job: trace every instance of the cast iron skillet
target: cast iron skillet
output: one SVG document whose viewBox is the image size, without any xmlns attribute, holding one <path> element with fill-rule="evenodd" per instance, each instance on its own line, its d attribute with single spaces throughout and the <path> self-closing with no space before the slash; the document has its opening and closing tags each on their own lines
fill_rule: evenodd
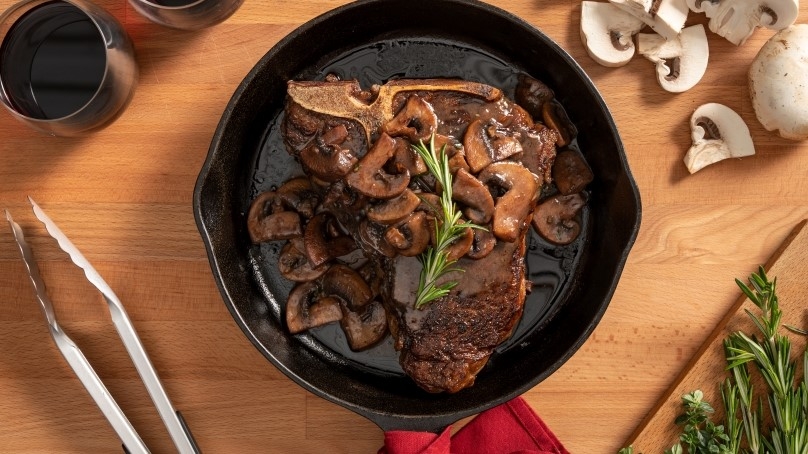
<svg viewBox="0 0 808 454">
<path fill-rule="evenodd" d="M 219 289 L 234 318 L 250 341 L 282 372 L 312 393 L 369 418 L 383 429 L 426 430 L 436 431 L 458 420 L 514 398 L 546 378 L 572 356 L 597 325 L 610 300 L 639 227 L 641 210 L 638 191 L 628 168 L 621 141 L 607 107 L 588 77 L 569 55 L 533 26 L 510 14 L 487 4 L 462 0 L 372 0 L 353 3 L 331 11 L 303 25 L 273 47 L 244 79 L 225 109 L 194 191 L 194 212 Z M 537 296 L 549 285 L 540 314 L 521 324 L 518 338 L 496 352 L 473 386 L 455 394 L 428 394 L 383 360 L 384 352 L 361 355 L 343 354 L 329 334 L 291 336 L 281 320 L 282 306 L 291 285 L 278 276 L 273 259 L 280 245 L 251 246 L 245 228 L 245 212 L 258 191 L 269 189 L 299 171 L 276 138 L 288 79 L 322 78 L 331 69 L 346 77 L 357 77 L 365 84 L 391 77 L 463 77 L 500 86 L 512 94 L 516 74 L 523 71 L 548 83 L 580 131 L 577 143 L 595 172 L 595 181 L 589 186 L 590 200 L 584 217 L 585 231 L 581 239 L 568 248 L 553 248 L 532 238 L 532 248 L 556 260 L 562 273 L 548 284 L 537 270 L 529 269 Z"/>
</svg>

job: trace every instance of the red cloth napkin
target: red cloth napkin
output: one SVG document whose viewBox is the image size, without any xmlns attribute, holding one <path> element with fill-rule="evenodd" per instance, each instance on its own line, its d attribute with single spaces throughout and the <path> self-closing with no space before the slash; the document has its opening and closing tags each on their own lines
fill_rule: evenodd
<svg viewBox="0 0 808 454">
<path fill-rule="evenodd" d="M 384 445 L 377 454 L 570 454 L 521 396 L 513 400 L 479 414 L 453 436 L 451 436 L 449 427 L 440 434 L 425 432 L 391 431 L 385 433 Z"/>
</svg>

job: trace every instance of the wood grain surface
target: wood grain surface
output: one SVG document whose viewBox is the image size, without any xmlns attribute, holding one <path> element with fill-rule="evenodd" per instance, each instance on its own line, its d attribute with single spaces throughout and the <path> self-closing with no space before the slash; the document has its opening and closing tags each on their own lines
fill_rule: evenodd
<svg viewBox="0 0 808 454">
<path fill-rule="evenodd" d="M 196 33 L 165 29 L 142 18 L 123 0 L 96 0 L 122 22 L 134 40 L 141 77 L 133 101 L 115 123 L 91 136 L 67 139 L 44 136 L 16 122 L 6 111 L 0 112 L 0 208 L 8 208 L 27 233 L 66 331 L 80 346 L 154 453 L 173 452 L 172 444 L 110 322 L 104 302 L 33 217 L 25 198 L 31 194 L 85 254 L 122 299 L 176 407 L 181 410 L 206 453 L 372 453 L 381 445 L 383 433 L 369 421 L 303 390 L 268 363 L 241 333 L 220 299 L 192 213 L 192 191 L 220 115 L 238 83 L 271 46 L 304 21 L 346 2 L 339 0 L 248 0 L 226 23 Z M 740 48 L 709 32 L 710 63 L 702 82 L 690 91 L 674 95 L 659 89 L 652 64 L 638 56 L 623 68 L 603 68 L 588 57 L 579 37 L 580 0 L 499 0 L 491 2 L 527 20 L 553 38 L 583 66 L 601 92 L 613 113 L 643 199 L 642 228 L 609 309 L 590 339 L 562 368 L 524 396 L 572 453 L 616 453 L 738 298 L 733 278 L 746 276 L 772 255 L 797 223 L 808 216 L 808 142 L 790 142 L 764 130 L 755 117 L 747 92 L 746 71 L 757 50 L 774 32 L 760 29 Z M 52 343 L 9 230 L 0 228 L 0 453 L 120 453 L 119 441 Z M 690 176 L 681 160 L 690 143 L 689 115 L 704 102 L 721 102 L 735 109 L 749 125 L 758 152 L 753 157 L 724 161 Z M 808 22 L 808 6 L 803 4 L 798 22 Z M 704 23 L 704 16 L 692 14 L 690 23 Z M 15 0 L 0 0 L 0 10 L 9 7 Z"/>
<path fill-rule="evenodd" d="M 682 429 L 670 423 L 682 412 L 682 396 L 695 390 L 703 391 L 705 400 L 715 407 L 714 420 L 720 421 L 724 416 L 718 384 L 727 374 L 723 342 L 731 333 L 740 332 L 752 334 L 760 333 L 747 313 L 759 314 L 759 309 L 738 289 L 740 296 L 681 372 L 671 386 L 630 437 L 627 443 L 633 446 L 638 453 L 658 452 L 660 447 L 669 447 L 677 442 Z M 804 220 L 792 232 L 764 266 L 767 274 L 771 279 L 776 275 L 779 306 L 783 314 L 783 323 L 793 326 L 805 326 L 808 319 L 808 295 L 803 285 L 808 279 L 808 269 L 803 262 L 808 255 L 808 229 Z M 793 358 L 798 363 L 797 376 L 802 376 L 802 354 L 805 350 L 806 340 L 805 336 L 791 335 Z M 765 384 L 760 378 L 754 383 L 755 389 L 762 390 Z"/>
</svg>

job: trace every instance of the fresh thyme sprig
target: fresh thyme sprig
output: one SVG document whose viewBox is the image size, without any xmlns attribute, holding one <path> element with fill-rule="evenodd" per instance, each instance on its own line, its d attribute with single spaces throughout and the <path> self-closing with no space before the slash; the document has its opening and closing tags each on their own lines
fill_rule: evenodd
<svg viewBox="0 0 808 454">
<path fill-rule="evenodd" d="M 484 228 L 468 221 L 460 222 L 461 214 L 457 209 L 452 199 L 452 175 L 450 170 L 448 157 L 445 152 L 445 145 L 436 152 L 433 134 L 428 147 L 422 141 L 417 145 L 413 145 L 413 149 L 421 156 L 436 181 L 436 190 L 440 190 L 440 206 L 436 215 L 440 218 L 435 221 L 435 245 L 427 248 L 418 258 L 422 266 L 415 306 L 418 310 L 433 300 L 446 296 L 458 283 L 455 281 L 450 281 L 437 285 L 437 280 L 447 273 L 454 271 L 464 272 L 461 268 L 453 267 L 457 260 L 449 260 L 447 250 L 452 243 L 463 236 L 467 228 Z"/>
</svg>

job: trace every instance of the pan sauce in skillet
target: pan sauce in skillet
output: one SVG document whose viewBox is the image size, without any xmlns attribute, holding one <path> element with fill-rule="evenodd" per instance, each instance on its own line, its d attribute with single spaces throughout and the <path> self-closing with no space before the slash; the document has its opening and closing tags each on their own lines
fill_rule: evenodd
<svg viewBox="0 0 808 454">
<path fill-rule="evenodd" d="M 454 77 L 480 81 L 503 89 L 507 97 L 513 99 L 519 73 L 488 54 L 454 46 L 450 43 L 438 41 L 397 41 L 379 43 L 337 58 L 332 63 L 326 64 L 318 74 L 301 75 L 300 78 L 322 79 L 326 73 L 334 73 L 345 79 L 357 79 L 365 87 L 394 78 Z M 581 242 L 586 240 L 589 211 L 585 208 L 582 214 L 583 232 L 576 241 L 567 246 L 554 246 L 541 238 L 531 229 L 528 240 L 528 250 L 526 256 L 527 278 L 534 283 L 531 292 L 527 295 L 523 316 L 512 337 L 497 349 L 503 350 L 518 342 L 522 335 L 540 326 L 559 308 L 557 302 L 567 280 L 577 263 Z M 330 350 L 362 367 L 377 373 L 403 374 L 389 336 L 383 343 L 363 352 L 354 352 L 350 350 L 338 325 L 332 324 L 311 331 L 309 335 L 301 336 L 302 341 L 323 352 Z M 251 192 L 255 195 L 263 191 L 275 189 L 291 177 L 302 173 L 300 167 L 284 150 L 280 128 L 282 114 L 277 117 L 268 130 L 256 165 Z M 258 279 L 265 281 L 279 299 L 284 300 L 294 284 L 279 277 L 277 266 L 278 256 L 283 243 L 263 243 L 253 248 L 251 255 Z M 413 62 L 399 57 L 405 47 L 410 54 L 414 47 L 423 58 Z M 282 319 L 283 310 L 276 303 L 272 308 L 272 315 Z M 576 148 L 574 142 L 567 148 Z"/>
</svg>

